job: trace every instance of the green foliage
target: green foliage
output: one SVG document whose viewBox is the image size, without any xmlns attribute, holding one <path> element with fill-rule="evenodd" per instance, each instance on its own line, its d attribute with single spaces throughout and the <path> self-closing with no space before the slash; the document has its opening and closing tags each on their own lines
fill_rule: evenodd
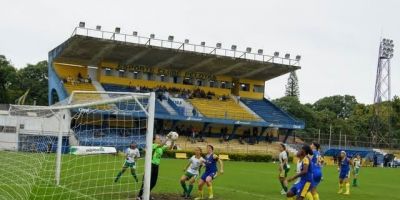
<svg viewBox="0 0 400 200">
<path fill-rule="evenodd" d="M 35 65 L 29 64 L 25 67 L 18 70 L 7 60 L 5 56 L 0 55 L 0 104 L 14 104 L 18 98 L 22 95 L 28 90 L 30 91 L 26 99 L 25 104 L 33 104 L 35 100 L 37 105 L 47 105 L 48 88 L 47 65 L 47 61 L 43 61 L 39 62 Z"/>
<path fill-rule="evenodd" d="M 17 75 L 16 70 L 6 58 L 5 56 L 1 55 L 0 56 L 0 103 L 9 103 L 12 98 L 12 92 L 15 87 L 15 85 L 17 82 Z"/>
<path fill-rule="evenodd" d="M 340 132 L 352 137 L 360 141 L 368 141 L 367 137 L 370 137 L 373 129 L 372 123 L 375 122 L 378 124 L 378 130 L 384 133 L 391 131 L 394 139 L 400 140 L 400 98 L 397 96 L 394 97 L 392 102 L 384 102 L 380 104 L 378 108 L 373 105 L 366 105 L 358 103 L 354 96 L 346 95 L 334 95 L 336 96 L 325 97 L 317 101 L 313 104 L 301 104 L 297 98 L 288 96 L 273 100 L 274 103 L 297 118 L 305 121 L 306 125 L 305 129 L 297 132 L 316 133 L 319 131 L 322 133 L 329 133 L 331 127 L 334 135 Z M 379 112 L 378 118 L 374 113 Z"/>
<path fill-rule="evenodd" d="M 335 113 L 338 118 L 342 118 L 344 119 L 349 118 L 353 111 L 355 106 L 358 104 L 355 97 L 353 96 L 347 95 L 343 96 L 339 95 L 334 95 L 336 96 L 325 97 L 321 99 L 314 103 L 314 106 L 315 110 L 319 111 L 327 109 L 328 110 L 334 113 Z"/>
<path fill-rule="evenodd" d="M 300 93 L 299 89 L 298 80 L 297 76 L 296 71 L 291 71 L 286 85 L 286 89 L 285 94 L 286 96 L 299 98 Z"/>
</svg>

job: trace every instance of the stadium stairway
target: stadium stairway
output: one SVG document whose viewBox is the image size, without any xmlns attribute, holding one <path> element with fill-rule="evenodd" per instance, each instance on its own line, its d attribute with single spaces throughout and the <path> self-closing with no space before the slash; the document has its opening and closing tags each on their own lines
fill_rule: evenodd
<svg viewBox="0 0 400 200">
<path fill-rule="evenodd" d="M 304 122 L 299 121 L 288 114 L 268 100 L 266 99 L 260 100 L 241 98 L 241 102 L 242 102 L 248 107 L 265 120 L 265 121 L 278 124 L 285 124 L 295 126 L 304 126 Z"/>
<path fill-rule="evenodd" d="M 168 100 L 168 102 L 180 115 L 192 117 L 193 115 L 193 109 L 195 109 L 191 103 L 190 105 L 190 102 L 184 100 L 183 98 L 169 97 Z M 196 109 L 197 113 L 197 117 L 203 117 L 203 115 L 199 112 Z"/>
<path fill-rule="evenodd" d="M 189 102 L 203 115 L 207 117 L 215 118 L 232 119 L 236 120 L 257 121 L 261 121 L 261 119 L 256 116 L 253 115 L 246 110 L 233 100 L 229 98 L 223 101 L 222 100 L 212 99 L 204 99 L 197 98 L 193 99 L 190 99 Z"/>
<path fill-rule="evenodd" d="M 173 115 L 177 115 L 177 113 L 174 108 L 170 105 L 168 101 L 166 100 L 161 101 L 157 99 L 157 100 L 164 108 L 169 114 Z"/>
</svg>

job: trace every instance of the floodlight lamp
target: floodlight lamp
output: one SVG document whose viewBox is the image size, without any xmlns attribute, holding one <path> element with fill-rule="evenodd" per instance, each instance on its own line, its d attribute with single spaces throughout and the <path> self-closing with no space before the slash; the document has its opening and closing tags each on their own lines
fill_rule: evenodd
<svg viewBox="0 0 400 200">
<path fill-rule="evenodd" d="M 279 57 L 279 52 L 275 51 L 277 52 L 274 52 L 274 57 Z"/>
<path fill-rule="evenodd" d="M 185 39 L 184 42 L 185 44 L 189 44 L 189 39 Z"/>
<path fill-rule="evenodd" d="M 251 47 L 247 47 L 246 50 L 247 53 L 251 53 L 252 48 Z"/>
<path fill-rule="evenodd" d="M 205 46 L 205 42 L 203 42 L 205 41 L 201 42 L 201 46 L 205 47 L 203 46 Z"/>
<path fill-rule="evenodd" d="M 97 25 L 96 28 L 96 30 L 100 31 L 101 30 L 101 26 L 99 25 Z"/>
<path fill-rule="evenodd" d="M 150 34 L 150 39 L 154 39 L 155 38 L 155 34 Z"/>
<path fill-rule="evenodd" d="M 295 59 L 298 61 L 300 61 L 301 60 L 301 56 L 299 55 L 297 55 Z"/>
<path fill-rule="evenodd" d="M 138 32 L 137 31 L 133 31 L 132 35 L 135 36 L 139 35 L 138 34 Z"/>
<path fill-rule="evenodd" d="M 85 22 L 79 22 L 79 27 L 81 28 L 85 28 Z"/>
<path fill-rule="evenodd" d="M 261 55 L 263 54 L 263 49 L 258 49 L 258 54 Z"/>
<path fill-rule="evenodd" d="M 121 31 L 120 27 L 116 27 L 115 29 L 115 33 L 120 33 L 120 29 Z"/>
<path fill-rule="evenodd" d="M 285 59 L 290 59 L 290 54 L 288 53 L 285 54 Z"/>
<path fill-rule="evenodd" d="M 174 36 L 170 35 L 169 37 L 168 35 L 168 41 L 172 42 L 174 40 Z"/>
<path fill-rule="evenodd" d="M 231 48 L 231 50 L 236 51 L 237 50 L 237 46 L 236 45 L 232 45 Z"/>
<path fill-rule="evenodd" d="M 222 44 L 221 43 L 217 43 L 216 45 L 217 46 L 215 47 L 220 49 L 222 46 Z"/>
</svg>

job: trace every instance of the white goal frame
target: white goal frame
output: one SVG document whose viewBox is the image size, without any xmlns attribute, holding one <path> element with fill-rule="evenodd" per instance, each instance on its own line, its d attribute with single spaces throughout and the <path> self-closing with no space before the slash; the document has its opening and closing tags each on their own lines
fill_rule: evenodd
<svg viewBox="0 0 400 200">
<path fill-rule="evenodd" d="M 156 100 L 154 92 L 146 93 L 117 92 L 97 91 L 73 91 L 67 100 L 66 104 L 57 104 L 49 106 L 34 106 L 14 105 L 14 107 L 22 107 L 24 111 L 42 111 L 46 110 L 53 111 L 68 110 L 76 108 L 93 106 L 105 104 L 109 104 L 121 101 L 134 100 L 144 112 L 147 117 L 146 145 L 145 164 L 144 168 L 143 193 L 143 199 L 147 200 L 150 199 L 150 184 L 152 151 L 153 135 L 154 128 L 155 106 L 155 100 Z M 125 95 L 120 97 L 115 97 L 107 99 L 97 100 L 93 102 L 81 103 L 73 104 L 73 100 L 76 94 L 93 94 L 106 95 L 108 94 Z M 57 143 L 56 159 L 55 180 L 56 185 L 59 186 L 60 184 L 61 168 L 62 144 L 63 132 L 61 126 L 59 126 L 58 138 Z M 147 109 L 137 100 L 141 98 L 148 98 L 148 102 Z M 62 117 L 59 112 L 55 114 L 56 118 L 61 121 Z M 10 109 L 11 110 L 13 106 L 11 106 Z"/>
</svg>

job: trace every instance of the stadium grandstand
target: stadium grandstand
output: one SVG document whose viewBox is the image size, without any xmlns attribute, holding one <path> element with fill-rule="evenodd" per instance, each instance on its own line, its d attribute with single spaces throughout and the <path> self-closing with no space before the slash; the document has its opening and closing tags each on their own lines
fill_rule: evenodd
<svg viewBox="0 0 400 200">
<path fill-rule="evenodd" d="M 164 133 L 174 130 L 191 137 L 194 133 L 196 138 L 208 138 L 211 142 L 215 137 L 219 140 L 255 143 L 266 138 L 267 133 L 273 133 L 270 137 L 277 138 L 277 130 L 289 132 L 296 129 L 304 129 L 304 122 L 296 119 L 266 99 L 264 94 L 265 82 L 294 70 L 300 69 L 299 59 L 282 58 L 277 54 L 270 56 L 264 55 L 262 50 L 252 54 L 250 47 L 244 52 L 237 50 L 234 44 L 231 49 L 222 49 L 220 42 L 214 47 L 207 46 L 203 43 L 199 45 L 192 44 L 187 40 L 180 42 L 173 41 L 173 35 L 166 40 L 156 39 L 153 33 L 149 38 L 130 34 L 92 29 L 82 26 L 75 29 L 72 36 L 49 53 L 49 105 L 67 98 L 75 90 L 88 91 L 143 92 L 155 91 L 157 96 L 155 117 L 156 121 L 155 128 L 158 133 Z M 77 140 L 87 143 L 102 140 L 101 137 L 90 137 L 98 126 L 111 126 L 110 125 L 93 125 L 92 131 L 76 129 Z M 117 133 L 101 133 L 108 138 L 124 137 Z M 78 98 L 102 99 L 101 95 L 85 95 Z M 126 145 L 121 138 L 121 147 Z"/>
</svg>

